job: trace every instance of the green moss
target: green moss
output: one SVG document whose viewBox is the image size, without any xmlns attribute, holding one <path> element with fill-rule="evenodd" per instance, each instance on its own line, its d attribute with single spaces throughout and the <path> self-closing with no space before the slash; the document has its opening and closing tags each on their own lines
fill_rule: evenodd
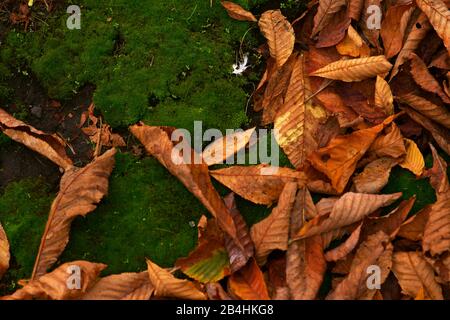
<svg viewBox="0 0 450 320">
<path fill-rule="evenodd" d="M 82 11 L 81 30 L 69 30 L 64 23 L 68 16 L 63 10 L 52 16 L 35 32 L 24 33 L 20 31 L 10 32 L 0 51 L 1 60 L 18 68 L 31 68 L 52 99 L 68 99 L 88 82 L 96 85 L 94 101 L 105 117 L 106 121 L 114 127 L 129 125 L 143 119 L 152 123 L 190 128 L 194 120 L 203 120 L 209 127 L 230 128 L 238 127 L 247 122 L 244 110 L 248 97 L 243 88 L 247 80 L 231 75 L 231 67 L 235 60 L 240 41 L 251 23 L 239 22 L 229 18 L 219 2 L 215 1 L 212 9 L 208 0 L 187 1 L 183 0 L 157 1 L 149 0 L 134 2 L 127 0 L 110 0 L 107 4 L 94 0 L 76 1 Z M 247 35 L 245 46 L 256 46 L 256 39 Z M 248 9 L 251 4 L 249 0 L 236 1 Z"/>
<path fill-rule="evenodd" d="M 5 279 L 10 279 L 9 285 L 12 285 L 16 280 L 30 277 L 33 267 L 35 257 L 43 231 L 44 231 L 48 213 L 53 196 L 45 182 L 39 179 L 26 179 L 21 181 L 10 183 L 0 196 L 0 220 L 7 234 L 10 244 L 12 256 L 12 266 Z"/>
</svg>

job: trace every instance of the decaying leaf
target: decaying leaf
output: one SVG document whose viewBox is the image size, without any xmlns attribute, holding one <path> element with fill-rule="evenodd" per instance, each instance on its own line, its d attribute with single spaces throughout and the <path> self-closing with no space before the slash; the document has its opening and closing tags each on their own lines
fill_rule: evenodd
<svg viewBox="0 0 450 320">
<path fill-rule="evenodd" d="M 148 272 L 142 272 L 138 273 L 124 273 L 116 275 L 111 275 L 100 279 L 86 294 L 82 296 L 82 300 L 149 300 L 154 290 L 149 278 Z"/>
<path fill-rule="evenodd" d="M 53 271 L 44 275 L 38 279 L 29 281 L 23 288 L 19 289 L 11 295 L 1 298 L 7 300 L 20 300 L 43 299 L 64 300 L 75 299 L 79 298 L 89 290 L 94 284 L 101 271 L 106 268 L 106 265 L 98 263 L 93 263 L 85 261 L 75 261 L 63 264 Z M 74 274 L 74 272 L 80 275 L 80 282 L 81 288 L 78 288 L 74 282 L 72 287 L 67 284 L 72 284 L 70 277 Z"/>
<path fill-rule="evenodd" d="M 332 63 L 314 72 L 309 75 L 347 82 L 351 82 L 360 81 L 385 74 L 392 68 L 392 65 L 387 61 L 385 57 L 381 55 L 381 56 L 368 57 L 342 60 Z"/>
<path fill-rule="evenodd" d="M 175 278 L 170 272 L 160 267 L 148 259 L 147 258 L 148 273 L 151 283 L 154 288 L 154 295 L 160 297 L 169 297 L 181 299 L 192 300 L 206 300 L 206 295 L 196 287 L 193 283 L 188 280 L 183 280 Z"/>
<path fill-rule="evenodd" d="M 30 126 L 8 114 L 7 112 L 0 108 L 0 131 L 1 131 L 15 141 L 23 144 L 32 150 L 39 153 L 52 161 L 64 170 L 70 169 L 73 165 L 71 160 L 67 155 L 65 151 L 65 144 L 63 140 L 56 135 L 47 134 Z"/>
<path fill-rule="evenodd" d="M 434 270 L 427 262 L 420 252 L 396 252 L 393 256 L 393 263 L 392 270 L 398 280 L 403 292 L 413 298 L 417 296 L 421 288 L 424 288 L 426 295 L 436 300 L 443 300 L 442 290 L 435 278 Z"/>
<path fill-rule="evenodd" d="M 373 154 L 377 157 L 387 157 L 398 158 L 406 154 L 406 150 L 403 137 L 398 127 L 393 122 L 386 130 L 387 132 L 379 136 L 373 143 L 370 147 L 368 151 L 369 154 Z"/>
<path fill-rule="evenodd" d="M 278 199 L 286 182 L 297 181 L 301 184 L 304 183 L 304 177 L 302 173 L 288 168 L 278 167 L 271 167 L 265 164 L 253 166 L 237 166 L 211 171 L 211 175 L 217 180 L 242 197 L 257 204 L 270 205 Z"/>
<path fill-rule="evenodd" d="M 0 279 L 2 278 L 3 274 L 7 271 L 9 267 L 10 257 L 10 252 L 9 243 L 5 232 L 0 222 Z"/>
<path fill-rule="evenodd" d="M 45 274 L 48 268 L 54 264 L 68 243 L 71 223 L 77 216 L 84 216 L 94 210 L 99 202 L 107 193 L 109 184 L 108 179 L 114 166 L 116 149 L 111 149 L 83 168 L 72 168 L 65 173 L 61 180 L 59 193 L 52 204 L 46 226 L 35 262 L 32 279 L 37 279 Z"/>
<path fill-rule="evenodd" d="M 362 223 L 359 224 L 359 225 L 343 243 L 337 247 L 326 252 L 325 255 L 325 259 L 328 261 L 336 261 L 342 259 L 354 249 L 358 243 L 360 238 Z"/>
<path fill-rule="evenodd" d="M 414 141 L 405 138 L 406 156 L 404 160 L 399 164 L 401 167 L 409 170 L 417 176 L 423 175 L 422 174 L 425 166 L 425 162 L 422 154 L 417 146 Z"/>
<path fill-rule="evenodd" d="M 319 4 L 317 13 L 314 18 L 314 27 L 311 36 L 313 37 L 321 31 L 330 21 L 337 12 L 339 12 L 342 7 L 346 4 L 346 0 L 319 0 Z"/>
<path fill-rule="evenodd" d="M 283 250 L 287 250 L 289 233 L 289 225 L 291 212 L 294 204 L 297 187 L 297 182 L 288 182 L 283 189 L 279 199 L 277 207 L 274 208 L 269 216 L 251 227 L 251 235 L 255 248 L 256 261 L 261 265 L 265 263 L 267 257 L 271 251 L 276 249 Z"/>
<path fill-rule="evenodd" d="M 446 48 L 450 53 L 450 12 L 446 4 L 441 0 L 416 0 L 417 5 L 427 16 L 431 24 L 439 36 L 443 41 Z"/>
<path fill-rule="evenodd" d="M 387 115 L 392 115 L 394 112 L 394 107 L 393 102 L 394 100 L 393 95 L 388 83 L 381 77 L 377 76 L 376 84 L 375 89 L 375 105 L 383 109 Z"/>
<path fill-rule="evenodd" d="M 266 283 L 263 274 L 254 259 L 250 259 L 247 265 L 240 270 L 236 272 L 230 276 L 228 282 L 228 286 L 230 293 L 234 296 L 239 299 L 246 300 L 270 300 Z"/>
<path fill-rule="evenodd" d="M 377 264 L 377 260 L 382 256 L 389 241 L 389 237 L 381 231 L 373 235 L 372 235 L 359 247 L 353 260 L 348 274 L 327 297 L 328 300 L 349 300 L 362 299 L 367 295 L 367 291 L 371 290 L 366 283 L 367 277 L 371 274 L 366 271 L 371 266 Z"/>
<path fill-rule="evenodd" d="M 280 10 L 270 10 L 263 13 L 258 23 L 262 34 L 267 39 L 271 56 L 275 59 L 278 66 L 281 67 L 286 62 L 293 51 L 295 40 L 294 30 L 289 22 L 282 14 Z"/>
<path fill-rule="evenodd" d="M 384 186 L 386 186 L 389 180 L 391 169 L 397 164 L 397 160 L 390 158 L 384 157 L 386 158 L 380 158 L 370 163 L 364 168 L 363 172 L 357 175 L 353 179 L 354 187 L 356 192 L 361 193 L 372 193 L 374 194 L 380 192 Z"/>
<path fill-rule="evenodd" d="M 364 155 L 380 132 L 393 120 L 392 116 L 382 123 L 371 128 L 356 131 L 351 134 L 343 136 L 338 136 L 330 141 L 327 146 L 314 152 L 309 156 L 309 160 L 316 169 L 322 172 L 330 178 L 333 187 L 339 192 L 343 192 L 349 179 L 355 170 L 357 163 Z"/>
<path fill-rule="evenodd" d="M 343 195 L 334 205 L 331 213 L 316 217 L 304 225 L 295 238 L 304 238 L 344 227 L 361 220 L 362 219 L 371 213 L 380 208 L 391 204 L 401 197 L 402 193 L 398 193 L 387 195 L 376 195 L 352 193 L 350 192 Z"/>
<path fill-rule="evenodd" d="M 239 5 L 229 1 L 221 1 L 222 6 L 225 8 L 230 17 L 237 20 L 243 21 L 247 21 L 256 22 L 257 20 L 254 15 L 250 12 L 244 9 Z"/>
<path fill-rule="evenodd" d="M 205 163 L 209 166 L 216 164 L 223 163 L 224 160 L 228 159 L 245 148 L 245 147 L 249 142 L 256 128 L 252 128 L 245 131 L 239 130 L 232 134 L 230 134 L 216 140 L 206 147 L 202 154 L 202 157 Z"/>
<path fill-rule="evenodd" d="M 203 161 L 200 156 L 195 154 L 184 142 L 184 140 L 175 146 L 171 139 L 172 128 L 156 127 L 147 126 L 141 123 L 133 126 L 129 130 L 139 139 L 149 153 L 157 159 L 168 171 L 179 179 L 188 190 L 192 192 L 218 221 L 221 228 L 234 239 L 236 239 L 236 228 L 230 213 L 222 199 L 213 186 L 208 171 L 208 167 Z M 182 146 L 179 150 L 175 149 L 176 146 Z M 187 155 L 191 158 L 186 159 Z M 181 155 L 180 152 L 186 152 Z"/>
<path fill-rule="evenodd" d="M 337 51 L 342 55 L 347 55 L 355 58 L 360 57 L 366 57 L 370 56 L 370 49 L 369 47 L 354 28 L 350 25 L 348 29 L 345 37 L 336 47 Z"/>
</svg>

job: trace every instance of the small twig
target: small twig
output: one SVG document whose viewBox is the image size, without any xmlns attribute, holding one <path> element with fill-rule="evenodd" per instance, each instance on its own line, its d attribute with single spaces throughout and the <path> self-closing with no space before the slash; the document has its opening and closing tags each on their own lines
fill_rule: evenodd
<svg viewBox="0 0 450 320">
<path fill-rule="evenodd" d="M 309 96 L 305 99 L 305 103 L 312 99 L 313 98 L 327 88 L 330 84 L 334 82 L 334 80 L 332 80 L 328 79 L 328 80 L 324 82 L 324 83 L 316 92 Z"/>
</svg>

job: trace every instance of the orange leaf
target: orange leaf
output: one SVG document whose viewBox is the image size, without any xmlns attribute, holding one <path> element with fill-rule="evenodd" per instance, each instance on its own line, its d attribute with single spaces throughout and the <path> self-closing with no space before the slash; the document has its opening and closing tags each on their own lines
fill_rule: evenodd
<svg viewBox="0 0 450 320">
<path fill-rule="evenodd" d="M 282 14 L 280 10 L 270 10 L 263 13 L 258 23 L 261 31 L 265 38 L 267 39 L 271 56 L 276 60 L 278 66 L 281 67 L 288 59 L 292 53 L 294 48 L 295 38 L 294 30 L 289 22 Z"/>
<path fill-rule="evenodd" d="M 268 300 L 270 299 L 267 288 L 264 278 L 263 274 L 254 259 L 250 259 L 247 265 L 240 270 L 231 275 L 228 280 L 228 285 L 230 293 L 236 297 L 243 300 Z"/>
</svg>

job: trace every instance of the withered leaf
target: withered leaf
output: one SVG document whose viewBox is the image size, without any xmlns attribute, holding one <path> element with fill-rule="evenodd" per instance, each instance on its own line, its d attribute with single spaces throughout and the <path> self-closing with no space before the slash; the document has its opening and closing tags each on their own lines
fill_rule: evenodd
<svg viewBox="0 0 450 320">
<path fill-rule="evenodd" d="M 400 237 L 405 238 L 412 241 L 418 241 L 422 239 L 426 223 L 427 223 L 432 208 L 430 204 L 429 206 L 424 207 L 417 213 L 410 218 L 402 224 L 397 235 Z"/>
<path fill-rule="evenodd" d="M 377 76 L 376 84 L 375 89 L 375 105 L 383 109 L 387 115 L 391 115 L 394 113 L 394 109 L 393 100 L 394 100 L 393 95 L 388 83 L 381 77 Z"/>
<path fill-rule="evenodd" d="M 221 228 L 234 239 L 236 238 L 236 228 L 230 213 L 220 196 L 214 188 L 209 176 L 208 167 L 200 157 L 199 161 L 196 158 L 195 152 L 191 150 L 189 145 L 187 148 L 191 151 L 190 155 L 191 159 L 186 159 L 186 154 L 181 155 L 176 153 L 174 149 L 175 145 L 171 140 L 171 134 L 174 128 L 154 127 L 145 125 L 141 123 L 130 127 L 131 132 L 139 139 L 146 149 L 148 153 L 155 157 L 168 171 L 179 179 L 188 190 L 192 192 L 218 221 Z"/>
<path fill-rule="evenodd" d="M 401 197 L 402 193 L 398 193 L 387 195 L 377 195 L 353 193 L 350 192 L 343 195 L 334 205 L 331 213 L 316 217 L 305 224 L 295 238 L 304 238 L 347 226 L 359 221 L 371 213 L 380 208 L 391 204 Z"/>
<path fill-rule="evenodd" d="M 348 254 L 355 248 L 359 241 L 362 228 L 362 223 L 359 224 L 359 225 L 344 242 L 337 247 L 326 252 L 325 255 L 325 259 L 328 261 L 335 261 L 339 260 L 343 258 Z"/>
<path fill-rule="evenodd" d="M 50 273 L 44 275 L 38 279 L 29 281 L 23 288 L 19 289 L 11 295 L 1 298 L 7 300 L 20 300 L 43 299 L 64 300 L 75 299 L 79 298 L 89 290 L 94 284 L 101 271 L 105 269 L 106 265 L 98 263 L 93 263 L 86 261 L 75 261 L 63 264 Z M 80 270 L 81 280 L 80 278 L 81 289 L 72 288 L 72 290 L 68 284 L 73 273 L 74 268 Z"/>
<path fill-rule="evenodd" d="M 124 273 L 116 275 L 111 275 L 100 279 L 86 294 L 81 297 L 82 300 L 149 300 L 152 294 L 154 289 L 149 279 L 148 272 L 141 272 L 139 273 Z"/>
<path fill-rule="evenodd" d="M 187 280 L 183 280 L 175 278 L 170 272 L 160 267 L 156 264 L 151 261 L 152 260 L 147 259 L 148 273 L 150 281 L 154 288 L 154 295 L 160 297 L 169 297 L 181 299 L 192 300 L 206 300 L 206 295 L 195 286 L 191 281 Z"/>
<path fill-rule="evenodd" d="M 278 66 L 281 67 L 286 62 L 293 51 L 295 42 L 295 36 L 293 28 L 287 19 L 282 14 L 280 10 L 270 10 L 263 13 L 258 23 L 262 34 L 267 39 L 271 56 L 275 59 Z"/>
<path fill-rule="evenodd" d="M 384 131 L 388 131 L 377 138 L 370 147 L 368 151 L 369 154 L 373 154 L 377 157 L 387 157 L 398 158 L 406 154 L 406 149 L 403 137 L 400 130 L 394 122 Z"/>
<path fill-rule="evenodd" d="M 380 132 L 393 120 L 393 115 L 382 123 L 376 126 L 366 129 L 356 131 L 348 135 L 338 136 L 330 141 L 327 146 L 316 151 L 311 154 L 308 159 L 315 168 L 322 172 L 330 178 L 333 187 L 339 192 L 343 192 L 349 179 L 355 170 L 357 163 L 364 155 Z"/>
<path fill-rule="evenodd" d="M 353 260 L 348 274 L 325 299 L 330 300 L 341 300 L 346 299 L 348 300 L 363 299 L 369 290 L 367 284 L 366 285 L 367 277 L 371 274 L 367 272 L 368 267 L 377 264 L 377 260 L 381 257 L 389 241 L 389 237 L 381 231 L 373 235 L 372 235 L 359 247 Z"/>
<path fill-rule="evenodd" d="M 406 111 L 409 117 L 421 125 L 427 130 L 431 133 L 434 139 L 437 143 L 446 153 L 450 155 L 450 131 L 442 126 L 435 123 L 426 117 L 410 108 L 403 106 L 402 110 Z"/>
<path fill-rule="evenodd" d="M 304 183 L 304 175 L 300 172 L 288 168 L 280 167 L 273 167 L 262 164 L 254 166 L 235 166 L 211 171 L 211 175 L 217 180 L 242 197 L 257 204 L 270 205 L 278 199 L 286 182 L 298 181 L 300 185 Z"/>
<path fill-rule="evenodd" d="M 109 182 L 108 179 L 113 169 L 115 161 L 115 149 L 111 149 L 83 168 L 72 168 L 66 171 L 60 182 L 60 191 L 52 204 L 44 233 L 41 240 L 40 247 L 35 262 L 32 279 L 37 279 L 45 274 L 48 268 L 53 265 L 68 243 L 71 223 L 77 216 L 84 216 L 94 210 L 102 198 L 107 194 Z"/>
<path fill-rule="evenodd" d="M 245 221 L 238 209 L 236 203 L 234 193 L 231 193 L 224 198 L 225 204 L 229 209 L 237 229 L 237 236 L 241 245 L 242 245 L 243 249 L 238 246 L 234 240 L 226 234 L 224 235 L 225 245 L 228 252 L 230 263 L 231 272 L 235 272 L 241 268 L 247 263 L 248 259 L 254 255 L 254 245 L 251 238 L 249 230 Z"/>
<path fill-rule="evenodd" d="M 314 27 L 312 31 L 311 37 L 313 37 L 321 31 L 331 20 L 336 13 L 340 11 L 342 7 L 346 4 L 346 0 L 319 0 L 319 4 L 317 12 L 314 18 Z"/>
<path fill-rule="evenodd" d="M 450 111 L 445 107 L 434 103 L 420 96 L 416 95 L 412 93 L 406 93 L 399 96 L 400 101 L 404 102 L 417 111 L 432 120 L 440 124 L 449 129 L 450 129 Z"/>
<path fill-rule="evenodd" d="M 309 75 L 347 82 L 351 82 L 360 81 L 385 74 L 393 67 L 386 59 L 384 55 L 369 57 L 341 60 L 330 64 L 314 72 Z"/>
<path fill-rule="evenodd" d="M 21 121 L 16 119 L 5 111 L 0 108 L 0 131 L 1 131 L 15 141 L 23 144 L 32 150 L 39 153 L 52 161 L 64 170 L 70 169 L 73 165 L 71 160 L 67 155 L 65 151 L 65 144 L 63 140 L 56 135 L 47 134 L 28 125 Z"/>
<path fill-rule="evenodd" d="M 337 51 L 342 55 L 347 55 L 353 57 L 366 57 L 370 56 L 370 49 L 368 46 L 355 29 L 350 25 L 347 31 L 345 38 L 338 44 L 336 46 Z"/>
<path fill-rule="evenodd" d="M 237 130 L 232 134 L 227 135 L 214 141 L 205 148 L 202 154 L 202 157 L 205 163 L 209 166 L 216 164 L 222 163 L 226 160 L 233 156 L 237 153 L 244 149 L 249 142 L 256 128 L 252 128 L 245 131 L 241 130 Z"/>
<path fill-rule="evenodd" d="M 445 46 L 450 54 L 450 12 L 447 6 L 443 1 L 439 0 L 416 0 L 417 5 L 427 16 L 431 24 L 439 36 L 443 41 Z"/>
<path fill-rule="evenodd" d="M 243 21 L 247 21 L 256 22 L 257 20 L 254 15 L 250 12 L 246 10 L 239 5 L 235 3 L 228 1 L 221 1 L 222 6 L 225 8 L 230 17 L 237 20 Z"/>
<path fill-rule="evenodd" d="M 393 263 L 392 270 L 398 280 L 403 292 L 411 297 L 416 297 L 418 294 L 420 289 L 423 287 L 427 295 L 433 299 L 438 300 L 443 300 L 442 290 L 435 278 L 434 270 L 427 262 L 420 252 L 396 252 L 393 256 Z"/>
<path fill-rule="evenodd" d="M 291 212 L 294 204 L 297 188 L 297 182 L 287 182 L 282 191 L 277 205 L 268 217 L 253 225 L 250 232 L 255 248 L 255 256 L 257 261 L 260 265 L 264 264 L 270 252 L 276 249 L 283 250 L 287 250 L 289 233 L 289 225 Z"/>
<path fill-rule="evenodd" d="M 228 279 L 228 286 L 230 293 L 234 296 L 239 299 L 246 300 L 270 300 L 266 283 L 263 274 L 254 259 L 250 259 L 246 266 L 245 266 L 240 270 L 231 275 Z"/>
<path fill-rule="evenodd" d="M 414 141 L 404 138 L 406 149 L 406 155 L 405 159 L 401 162 L 399 164 L 401 167 L 407 169 L 413 173 L 417 176 L 421 176 L 425 167 L 425 162 L 422 154 Z"/>
<path fill-rule="evenodd" d="M 438 82 L 433 76 L 430 72 L 425 64 L 420 57 L 418 57 L 415 53 L 411 53 L 410 57 L 411 63 L 411 74 L 415 82 L 423 89 L 427 91 L 438 95 L 444 102 L 448 104 L 450 103 L 450 99 L 447 95 L 442 89 Z M 447 56 L 449 54 L 445 53 Z"/>
<path fill-rule="evenodd" d="M 321 124 L 325 122 L 327 115 L 325 111 L 321 106 L 313 105 L 312 100 L 307 100 L 308 92 L 311 92 L 309 77 L 305 73 L 304 67 L 305 57 L 302 53 L 301 55 L 296 56 L 283 105 L 278 112 L 275 118 L 275 136 L 278 143 L 282 148 L 295 168 L 302 168 L 308 155 L 319 147 L 320 130 L 325 130 L 325 126 Z M 331 127 L 328 131 L 332 132 Z"/>
<path fill-rule="evenodd" d="M 399 162 L 396 160 L 391 158 L 383 157 L 385 158 L 380 158 L 368 164 L 361 173 L 357 175 L 353 178 L 354 188 L 356 192 L 361 193 L 372 193 L 374 194 L 380 192 L 387 184 L 389 180 L 391 169 Z"/>
<path fill-rule="evenodd" d="M 10 252 L 9 243 L 5 232 L 0 222 L 0 279 L 1 279 L 4 273 L 8 270 L 10 261 Z"/>
</svg>

